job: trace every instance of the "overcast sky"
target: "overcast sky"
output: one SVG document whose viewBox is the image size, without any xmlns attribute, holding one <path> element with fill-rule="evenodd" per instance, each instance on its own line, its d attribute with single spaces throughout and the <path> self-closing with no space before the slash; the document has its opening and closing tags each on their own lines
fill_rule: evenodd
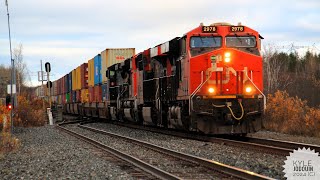
<svg viewBox="0 0 320 180">
<path fill-rule="evenodd" d="M 304 45 L 311 46 L 315 43 L 318 49 L 320 45 L 320 0 L 281 0 L 276 1 L 266 0 L 165 0 L 158 1 L 154 0 L 72 0 L 56 0 L 52 1 L 36 0 L 8 0 L 9 4 L 11 27 L 12 43 L 14 48 L 22 42 L 24 59 L 31 73 L 32 85 L 37 85 L 35 73 L 40 70 L 40 60 L 49 61 L 52 65 L 53 80 L 59 78 L 73 69 L 107 48 L 118 48 L 135 47 L 138 52 L 181 35 L 196 27 L 202 22 L 206 25 L 216 22 L 228 22 L 234 24 L 239 22 L 256 30 L 265 38 L 264 44 L 272 43 L 277 44 L 289 44 L 293 42 L 297 45 Z M 0 64 L 10 65 L 10 57 L 5 0 L 1 0 L 0 5 Z"/>
</svg>

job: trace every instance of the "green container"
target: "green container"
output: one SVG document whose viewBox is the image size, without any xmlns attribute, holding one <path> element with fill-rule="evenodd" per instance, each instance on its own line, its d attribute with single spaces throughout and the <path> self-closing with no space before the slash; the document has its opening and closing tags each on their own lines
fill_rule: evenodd
<svg viewBox="0 0 320 180">
<path fill-rule="evenodd" d="M 66 96 L 66 102 L 69 103 L 70 101 L 70 93 L 67 93 Z"/>
</svg>

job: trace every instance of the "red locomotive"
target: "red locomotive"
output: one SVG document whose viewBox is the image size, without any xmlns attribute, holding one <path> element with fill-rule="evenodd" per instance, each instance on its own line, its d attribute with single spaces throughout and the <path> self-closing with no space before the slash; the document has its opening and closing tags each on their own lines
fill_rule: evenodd
<svg viewBox="0 0 320 180">
<path fill-rule="evenodd" d="M 67 103 L 69 113 L 78 113 L 84 116 L 91 116 L 126 122 L 129 121 L 141 124 L 191 131 L 196 131 L 208 134 L 244 134 L 258 131 L 262 125 L 261 117 L 265 108 L 265 97 L 263 93 L 263 75 L 262 58 L 260 53 L 262 37 L 254 30 L 246 26 L 240 25 L 234 26 L 227 23 L 216 23 L 209 26 L 202 25 L 188 32 L 181 37 L 177 37 L 169 41 L 135 55 L 109 67 L 101 74 L 107 76 L 107 97 L 100 102 L 90 103 Z M 70 111 L 70 106 L 77 106 L 78 112 Z"/>
</svg>

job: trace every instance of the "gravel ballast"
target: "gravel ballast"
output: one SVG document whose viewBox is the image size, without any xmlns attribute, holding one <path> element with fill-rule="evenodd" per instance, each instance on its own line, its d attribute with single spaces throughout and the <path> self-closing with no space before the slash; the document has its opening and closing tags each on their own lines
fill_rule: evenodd
<svg viewBox="0 0 320 180">
<path fill-rule="evenodd" d="M 20 148 L 16 152 L 12 152 L 0 158 L 0 175 L 1 179 L 135 179 L 127 172 L 128 166 L 124 167 L 110 156 L 107 156 L 99 150 L 69 135 L 58 130 L 51 126 L 44 126 L 46 127 L 28 128 L 17 128 L 14 135 L 20 140 L 21 144 Z"/>
<path fill-rule="evenodd" d="M 217 161 L 228 165 L 235 166 L 239 168 L 251 171 L 264 175 L 278 179 L 283 178 L 283 169 L 284 161 L 286 157 L 269 154 L 261 153 L 248 149 L 238 148 L 227 146 L 222 144 L 210 143 L 187 139 L 171 136 L 140 130 L 123 127 L 117 125 L 101 123 L 95 123 L 85 125 L 97 128 L 102 129 L 109 132 L 115 133 L 145 141 L 167 148 L 177 151 Z M 108 138 L 106 135 L 106 142 Z"/>
<path fill-rule="evenodd" d="M 226 179 L 224 178 L 231 179 L 235 179 L 230 176 L 215 172 L 211 169 L 202 167 L 197 164 L 190 163 L 180 159 L 181 158 L 175 158 L 167 155 L 167 154 L 158 152 L 145 147 L 120 138 L 102 134 L 94 132 L 80 128 L 76 125 L 67 125 L 66 128 L 85 136 L 95 140 L 121 152 L 128 154 L 156 167 L 179 177 L 183 179 L 187 178 L 188 179 Z"/>
</svg>

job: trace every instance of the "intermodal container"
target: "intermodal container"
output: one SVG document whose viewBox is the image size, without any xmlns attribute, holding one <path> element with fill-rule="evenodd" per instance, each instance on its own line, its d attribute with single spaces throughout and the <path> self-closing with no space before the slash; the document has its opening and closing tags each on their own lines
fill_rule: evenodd
<svg viewBox="0 0 320 180">
<path fill-rule="evenodd" d="M 60 105 L 61 104 L 65 104 L 66 102 L 66 94 L 62 94 L 61 97 Z"/>
<path fill-rule="evenodd" d="M 82 75 L 80 77 L 81 85 L 80 89 L 83 89 L 88 87 L 88 63 L 83 63 L 80 68 L 81 72 L 80 74 Z"/>
<path fill-rule="evenodd" d="M 72 91 L 72 103 L 75 103 L 76 101 L 76 91 Z"/>
<path fill-rule="evenodd" d="M 135 55 L 135 48 L 113 48 L 111 49 L 105 49 L 105 50 L 101 52 L 101 67 L 102 83 L 106 83 L 107 81 L 106 72 L 108 67 L 109 67 L 115 64 L 123 61 L 126 59 L 131 57 Z"/>
<path fill-rule="evenodd" d="M 60 84 L 58 83 L 60 83 L 59 79 L 55 81 L 57 81 L 57 94 L 55 95 L 59 95 L 60 91 Z"/>
<path fill-rule="evenodd" d="M 99 53 L 98 55 L 94 57 L 94 85 L 98 85 L 102 83 L 101 67 L 101 56 Z"/>
<path fill-rule="evenodd" d="M 63 94 L 67 93 L 68 89 L 68 75 L 67 73 L 64 77 L 64 87 Z"/>
<path fill-rule="evenodd" d="M 101 85 L 97 85 L 95 86 L 94 87 L 94 102 L 102 102 L 102 93 L 101 90 L 102 92 Z"/>
<path fill-rule="evenodd" d="M 76 81 L 75 86 L 75 90 L 80 90 L 81 88 L 81 66 L 78 66 L 76 69 L 76 75 L 75 79 Z"/>
<path fill-rule="evenodd" d="M 108 84 L 103 84 L 101 85 L 102 97 L 102 101 L 104 102 L 108 100 Z"/>
<path fill-rule="evenodd" d="M 75 91 L 76 89 L 76 81 L 77 83 L 76 78 L 76 69 L 75 69 L 73 70 L 72 71 L 72 91 Z"/>
<path fill-rule="evenodd" d="M 63 95 L 62 93 L 62 95 L 58 95 L 58 99 L 57 104 L 63 104 L 63 97 L 62 99 Z"/>
<path fill-rule="evenodd" d="M 69 93 L 71 93 L 72 89 L 72 72 L 70 72 L 68 78 L 68 84 L 69 82 L 68 89 L 69 87 L 68 92 Z"/>
<path fill-rule="evenodd" d="M 95 95 L 94 92 L 94 87 L 90 87 L 88 88 L 89 94 L 89 100 L 90 104 L 92 101 L 93 103 L 95 98 L 94 95 Z"/>
<path fill-rule="evenodd" d="M 82 89 L 81 92 L 81 103 L 84 103 L 89 102 L 89 94 L 88 89 Z"/>
<path fill-rule="evenodd" d="M 88 85 L 89 87 L 93 87 L 94 85 L 94 59 L 90 59 L 88 62 Z"/>
<path fill-rule="evenodd" d="M 65 99 L 66 99 L 66 103 L 70 103 L 71 102 L 70 99 L 70 93 L 67 93 Z"/>
<path fill-rule="evenodd" d="M 81 90 L 76 90 L 76 102 L 81 102 Z"/>
<path fill-rule="evenodd" d="M 51 96 L 51 99 L 52 103 L 57 103 L 58 99 L 58 96 Z"/>
<path fill-rule="evenodd" d="M 56 96 L 57 95 L 58 95 L 57 91 L 58 87 L 57 88 L 58 85 L 58 81 L 57 80 L 53 82 L 52 83 L 52 95 Z"/>
<path fill-rule="evenodd" d="M 65 93 L 67 93 L 69 89 L 69 74 L 66 74 L 65 78 L 66 76 L 65 85 Z"/>
<path fill-rule="evenodd" d="M 57 84 L 57 89 L 58 87 L 57 91 L 57 95 L 60 95 L 61 93 L 61 79 L 62 78 L 58 79 Z"/>
<path fill-rule="evenodd" d="M 64 93 L 65 85 L 65 81 L 63 80 L 65 80 L 63 76 L 61 79 L 61 90 L 59 95 L 60 95 Z"/>
</svg>

